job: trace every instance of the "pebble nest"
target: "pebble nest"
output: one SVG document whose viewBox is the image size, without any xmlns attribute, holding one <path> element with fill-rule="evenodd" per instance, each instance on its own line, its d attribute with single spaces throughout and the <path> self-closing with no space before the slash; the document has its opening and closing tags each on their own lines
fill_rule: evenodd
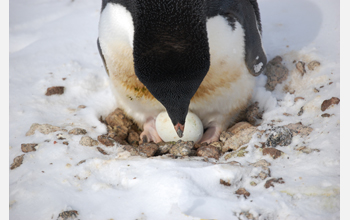
<svg viewBox="0 0 350 220">
<path fill-rule="evenodd" d="M 272 120 L 267 129 L 263 130 L 258 129 L 263 117 L 264 111 L 259 108 L 259 102 L 254 102 L 240 113 L 234 124 L 226 130 L 221 133 L 219 141 L 208 144 L 206 143 L 201 144 L 188 141 L 167 142 L 153 143 L 145 143 L 139 138 L 142 131 L 133 121 L 124 114 L 123 110 L 118 108 L 112 112 L 105 118 L 101 116 L 99 120 L 107 126 L 107 133 L 99 135 L 96 140 L 90 137 L 85 129 L 79 128 L 74 128 L 68 131 L 60 127 L 47 124 L 42 124 L 34 123 L 26 134 L 26 136 L 32 135 L 36 132 L 47 134 L 54 132 L 62 132 L 57 135 L 57 139 L 54 144 L 61 140 L 66 140 L 61 144 L 70 145 L 66 138 L 68 135 L 82 135 L 79 144 L 89 147 L 95 147 L 97 151 L 104 155 L 110 155 L 108 148 L 119 147 L 124 151 L 129 152 L 130 156 L 134 156 L 153 157 L 163 155 L 167 155 L 173 158 L 178 158 L 195 156 L 198 157 L 229 160 L 235 157 L 244 157 L 248 152 L 247 147 L 253 137 L 257 137 L 260 143 L 253 143 L 256 149 L 260 149 L 263 155 L 269 155 L 274 159 L 283 155 L 283 152 L 273 148 L 288 146 L 292 143 L 293 137 L 298 135 L 303 138 L 307 136 L 312 132 L 312 128 L 301 124 L 301 122 L 280 126 L 276 126 Z M 282 83 L 288 78 L 289 71 L 284 64 L 281 56 L 277 56 L 267 63 L 266 71 L 264 73 L 267 77 L 266 88 L 271 91 L 274 90 L 275 86 Z M 21 147 L 23 154 L 15 158 L 11 168 L 14 169 L 21 165 L 27 153 L 34 153 L 39 143 L 24 143 Z M 312 61 L 307 64 L 301 61 L 296 63 L 295 68 L 303 75 L 320 67 L 320 62 L 316 61 Z M 339 98 L 333 97 L 323 102 L 320 108 L 323 111 L 340 102 Z M 317 149 L 311 149 L 306 146 L 297 146 L 295 150 L 305 153 L 309 153 L 317 151 Z M 60 91 L 55 94 L 60 94 L 64 89 L 60 87 L 51 87 L 47 91 Z M 296 97 L 294 101 L 304 100 L 304 97 Z M 331 117 L 330 114 L 324 113 L 321 117 Z M 284 113 L 283 116 L 293 116 L 289 113 Z M 298 113 L 299 117 L 303 112 L 302 110 Z M 80 105 L 79 108 L 85 108 L 86 106 Z"/>
</svg>

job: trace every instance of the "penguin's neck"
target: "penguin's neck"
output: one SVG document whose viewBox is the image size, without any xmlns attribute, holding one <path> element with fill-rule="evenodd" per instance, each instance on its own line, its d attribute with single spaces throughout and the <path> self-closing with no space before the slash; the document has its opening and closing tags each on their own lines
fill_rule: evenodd
<svg viewBox="0 0 350 220">
<path fill-rule="evenodd" d="M 137 76 L 143 78 L 144 75 L 150 75 L 144 72 L 148 68 L 152 68 L 152 78 L 161 81 L 163 76 L 170 80 L 173 76 L 178 78 L 181 77 L 191 77 L 191 73 L 202 72 L 209 68 L 209 49 L 207 32 L 206 27 L 205 0 L 146 0 L 135 0 L 133 17 L 134 27 L 134 41 L 133 43 L 135 68 L 136 72 L 142 68 L 143 76 Z M 168 75 L 164 76 L 165 72 Z"/>
</svg>

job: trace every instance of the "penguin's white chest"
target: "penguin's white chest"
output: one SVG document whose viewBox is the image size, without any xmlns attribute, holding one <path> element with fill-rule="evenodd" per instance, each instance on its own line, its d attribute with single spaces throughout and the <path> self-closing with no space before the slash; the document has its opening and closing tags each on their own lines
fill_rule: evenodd
<svg viewBox="0 0 350 220">
<path fill-rule="evenodd" d="M 207 20 L 207 30 L 210 52 L 210 69 L 196 93 L 191 100 L 190 110 L 200 117 L 205 127 L 214 121 L 220 124 L 245 106 L 253 90 L 255 79 L 248 71 L 244 60 L 245 54 L 244 31 L 241 25 L 237 21 L 234 30 L 222 16 L 216 16 Z M 123 108 L 126 113 L 131 116 L 141 125 L 148 117 L 156 117 L 158 113 L 165 110 L 163 106 L 153 97 L 138 79 L 134 73 L 133 52 L 133 44 L 134 28 L 131 14 L 126 8 L 118 4 L 108 3 L 101 14 L 99 26 L 99 39 L 111 81 L 118 105 Z"/>
</svg>

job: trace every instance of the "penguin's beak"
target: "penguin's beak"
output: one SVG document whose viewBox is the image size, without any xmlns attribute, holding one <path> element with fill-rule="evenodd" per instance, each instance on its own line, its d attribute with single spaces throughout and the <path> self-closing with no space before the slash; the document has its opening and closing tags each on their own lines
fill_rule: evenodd
<svg viewBox="0 0 350 220">
<path fill-rule="evenodd" d="M 177 123 L 174 127 L 177 134 L 181 139 L 183 136 L 184 129 L 184 125 L 183 125 L 179 123 Z"/>
</svg>

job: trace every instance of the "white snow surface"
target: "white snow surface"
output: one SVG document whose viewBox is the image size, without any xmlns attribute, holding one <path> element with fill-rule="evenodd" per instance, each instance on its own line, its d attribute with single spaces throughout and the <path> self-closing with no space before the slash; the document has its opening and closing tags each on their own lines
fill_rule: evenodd
<svg viewBox="0 0 350 220">
<path fill-rule="evenodd" d="M 141 219 L 145 220 L 162 219 L 248 219 L 242 213 L 249 213 L 256 219 L 340 219 L 340 103 L 322 112 L 320 108 L 323 100 L 340 96 L 339 0 L 259 0 L 263 27 L 263 44 L 269 60 L 278 55 L 283 56 L 283 62 L 290 70 L 288 79 L 271 93 L 265 89 L 266 76 L 260 75 L 257 79 L 256 90 L 252 101 L 257 101 L 264 114 L 259 129 L 266 129 L 272 121 L 276 126 L 300 122 L 314 129 L 308 137 L 295 136 L 290 146 L 276 147 L 285 154 L 274 160 L 253 146 L 267 139 L 254 137 L 247 146 L 248 153 L 243 157 L 232 158 L 227 161 L 222 157 L 218 162 L 210 158 L 208 163 L 197 157 L 182 159 L 173 159 L 166 156 L 150 158 L 131 157 L 118 146 L 111 147 L 99 146 L 111 155 L 103 155 L 95 148 L 79 145 L 80 135 L 70 135 L 66 132 L 55 132 L 47 135 L 37 132 L 31 136 L 25 136 L 32 123 L 49 124 L 69 130 L 76 127 L 86 129 L 88 135 L 94 139 L 108 130 L 98 119 L 101 115 L 105 117 L 117 107 L 109 87 L 109 82 L 96 46 L 101 1 L 92 0 L 10 0 L 9 5 L 9 72 L 10 97 L 9 102 L 9 166 L 15 157 L 24 154 L 21 150 L 21 143 L 38 143 L 36 152 L 25 153 L 23 164 L 17 168 L 9 171 L 9 217 L 14 220 L 24 220 L 57 219 L 59 213 L 69 210 L 78 210 L 78 219 L 84 220 L 93 219 Z M 285 183 L 266 189 L 262 180 L 254 178 L 262 169 L 248 165 L 262 159 L 270 162 L 271 177 L 282 178 Z M 318 70 L 308 71 L 302 78 L 296 70 L 294 60 L 307 62 L 317 59 L 321 64 Z M 65 86 L 64 95 L 45 96 L 46 89 L 52 86 Z M 297 145 L 320 149 L 309 154 L 293 150 Z M 243 196 L 238 197 L 234 192 L 243 186 L 251 194 L 246 200 Z M 67 140 L 57 140 L 57 133 L 63 133 Z M 220 179 L 230 182 L 231 186 L 220 185 Z M 240 162 L 241 166 L 229 165 L 232 160 Z M 304 105 L 304 113 L 300 116 L 296 115 Z M 294 98 L 300 96 L 305 99 L 294 102 Z M 324 113 L 330 113 L 331 117 L 320 117 Z M 294 95 L 285 91 L 288 84 L 288 91 L 295 91 Z M 249 185 L 251 181 L 257 182 L 256 186 Z M 70 145 L 64 145 L 62 141 L 68 141 Z M 289 113 L 293 116 L 286 116 L 282 113 Z M 87 161 L 78 165 L 81 160 Z M 78 105 L 86 105 L 83 109 Z"/>
</svg>

